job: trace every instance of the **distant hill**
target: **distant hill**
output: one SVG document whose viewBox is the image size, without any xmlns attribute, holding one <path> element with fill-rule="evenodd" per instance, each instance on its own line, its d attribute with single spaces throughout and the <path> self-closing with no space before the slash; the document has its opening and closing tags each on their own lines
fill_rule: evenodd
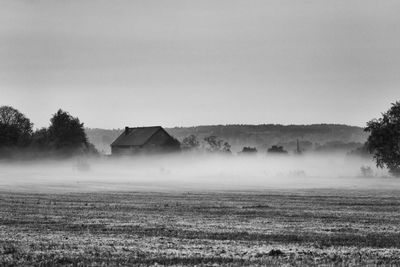
<svg viewBox="0 0 400 267">
<path fill-rule="evenodd" d="M 266 151 L 269 146 L 276 145 L 282 145 L 286 150 L 293 151 L 296 147 L 296 141 L 299 140 L 301 147 L 306 150 L 325 151 L 332 149 L 351 150 L 362 145 L 366 140 L 368 136 L 361 127 L 335 124 L 292 125 L 262 124 L 264 125 L 217 125 L 189 127 L 183 127 L 165 128 L 169 133 L 180 140 L 187 136 L 194 134 L 200 139 L 210 135 L 214 135 L 229 142 L 232 146 L 232 151 L 240 151 L 243 146 L 254 146 L 260 151 Z M 110 153 L 110 144 L 122 133 L 123 129 L 85 129 L 90 142 L 94 144 L 98 150 L 104 153 Z"/>
<path fill-rule="evenodd" d="M 120 129 L 110 129 L 90 128 L 86 128 L 85 131 L 90 142 L 95 145 L 95 146 L 101 153 L 106 154 L 110 154 L 111 150 L 110 146 L 113 141 L 124 131 Z"/>
</svg>

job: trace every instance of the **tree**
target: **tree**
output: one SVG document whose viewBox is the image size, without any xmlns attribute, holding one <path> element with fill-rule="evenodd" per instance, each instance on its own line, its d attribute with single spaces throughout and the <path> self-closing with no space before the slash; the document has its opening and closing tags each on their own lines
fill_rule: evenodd
<svg viewBox="0 0 400 267">
<path fill-rule="evenodd" d="M 14 146 L 19 147 L 23 147 L 29 144 L 32 133 L 32 127 L 33 125 L 27 117 L 16 109 L 10 106 L 0 106 L 0 146 L 12 147 Z"/>
<path fill-rule="evenodd" d="M 53 116 L 50 121 L 51 121 L 51 125 L 48 129 L 48 134 L 49 144 L 53 149 L 60 150 L 68 154 L 76 152 L 81 152 L 89 148 L 89 144 L 84 129 L 83 123 L 80 122 L 78 118 L 72 116 L 67 112 L 60 109 Z"/>
<path fill-rule="evenodd" d="M 242 151 L 241 152 L 241 153 L 250 154 L 256 154 L 257 152 L 257 151 L 256 147 L 243 147 Z"/>
<path fill-rule="evenodd" d="M 200 145 L 200 143 L 195 135 L 194 136 L 193 134 L 188 136 L 183 139 L 181 145 L 182 149 L 186 150 L 197 149 Z"/>
<path fill-rule="evenodd" d="M 400 178 L 400 102 L 397 100 L 387 112 L 383 113 L 381 118 L 372 120 L 368 122 L 365 131 L 370 133 L 366 145 L 368 150 L 373 156 L 376 162 L 377 167 L 382 168 L 386 166 L 391 174 Z"/>
<path fill-rule="evenodd" d="M 283 150 L 285 149 L 281 146 L 274 145 L 266 151 L 269 153 L 285 154 L 289 154 L 288 153 L 286 150 Z"/>
<path fill-rule="evenodd" d="M 47 128 L 42 128 L 35 131 L 32 136 L 31 147 L 35 149 L 44 150 L 48 150 L 49 148 L 49 132 Z"/>
<path fill-rule="evenodd" d="M 222 152 L 227 153 L 231 153 L 231 146 L 228 142 L 224 142 L 222 148 Z"/>
<path fill-rule="evenodd" d="M 206 149 L 211 152 L 218 152 L 231 153 L 231 145 L 227 142 L 221 139 L 219 139 L 215 136 L 207 136 L 209 137 L 205 137 L 204 140 L 205 141 L 207 146 L 208 146 Z"/>
</svg>

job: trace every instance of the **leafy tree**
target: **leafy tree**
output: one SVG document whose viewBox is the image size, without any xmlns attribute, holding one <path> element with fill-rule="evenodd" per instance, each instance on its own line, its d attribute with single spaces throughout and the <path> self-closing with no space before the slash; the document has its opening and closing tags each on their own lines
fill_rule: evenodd
<svg viewBox="0 0 400 267">
<path fill-rule="evenodd" d="M 224 142 L 223 144 L 222 151 L 223 152 L 227 153 L 231 153 L 231 146 L 228 142 Z"/>
<path fill-rule="evenodd" d="M 365 131 L 370 133 L 366 145 L 368 150 L 373 156 L 378 167 L 382 168 L 386 166 L 391 174 L 400 178 L 400 102 L 397 100 L 387 112 L 383 113 L 381 118 L 372 120 L 368 122 Z"/>
<path fill-rule="evenodd" d="M 23 147 L 29 144 L 32 133 L 32 127 L 33 125 L 27 117 L 16 109 L 10 106 L 0 106 L 0 146 L 13 147 Z"/>
<path fill-rule="evenodd" d="M 219 139 L 215 136 L 207 136 L 209 137 L 205 137 L 204 140 L 206 143 L 208 147 L 207 148 L 208 151 L 213 152 L 218 152 L 231 153 L 231 145 L 227 142 L 221 139 Z"/>
<path fill-rule="evenodd" d="M 183 139 L 181 145 L 182 149 L 186 150 L 195 149 L 199 148 L 200 144 L 200 143 L 195 135 L 194 136 L 193 134 L 188 136 Z"/>
<path fill-rule="evenodd" d="M 83 123 L 80 122 L 78 118 L 72 116 L 67 112 L 60 109 L 53 116 L 50 121 L 51 121 L 51 125 L 48 129 L 48 135 L 49 143 L 50 147 L 57 150 L 61 150 L 66 153 L 82 152 L 89 148 L 89 144 L 84 129 Z"/>
<path fill-rule="evenodd" d="M 47 128 L 42 128 L 37 130 L 33 133 L 32 138 L 31 147 L 36 149 L 43 150 L 49 149 L 49 132 Z"/>
<path fill-rule="evenodd" d="M 269 153 L 274 153 L 283 154 L 287 154 L 289 153 L 285 150 L 283 150 L 285 149 L 281 146 L 274 145 L 266 151 Z"/>
<path fill-rule="evenodd" d="M 257 152 L 257 151 L 256 147 L 243 147 L 242 152 L 242 153 L 251 154 L 256 154 Z"/>
</svg>

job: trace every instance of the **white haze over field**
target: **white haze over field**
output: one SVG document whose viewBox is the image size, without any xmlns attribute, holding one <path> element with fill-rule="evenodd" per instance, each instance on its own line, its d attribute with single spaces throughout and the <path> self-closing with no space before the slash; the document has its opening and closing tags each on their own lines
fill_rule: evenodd
<svg viewBox="0 0 400 267">
<path fill-rule="evenodd" d="M 400 189 L 400 179 L 388 178 L 386 170 L 376 169 L 374 164 L 371 160 L 339 155 L 268 156 L 263 155 L 253 156 L 218 156 L 182 154 L 172 155 L 124 158 L 77 159 L 65 161 L 39 161 L 6 163 L 0 161 L 0 191 L 47 192 L 82 192 L 105 191 L 178 191 L 240 190 L 285 189 L 311 189 L 315 188 L 350 189 Z M 368 166 L 372 168 L 374 177 L 367 178 L 361 176 L 361 166 Z"/>
</svg>

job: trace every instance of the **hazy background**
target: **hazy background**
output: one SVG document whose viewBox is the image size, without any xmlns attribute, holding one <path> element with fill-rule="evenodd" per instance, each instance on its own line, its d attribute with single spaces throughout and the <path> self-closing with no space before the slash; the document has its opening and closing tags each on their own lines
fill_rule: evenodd
<svg viewBox="0 0 400 267">
<path fill-rule="evenodd" d="M 299 156 L 276 156 L 261 154 L 257 156 L 226 156 L 206 154 L 188 154 L 127 158 L 80 159 L 76 158 L 70 160 L 58 161 L 0 162 L 0 191 L 52 192 L 124 191 L 169 191 L 236 190 L 241 191 L 271 189 L 315 189 L 320 188 L 358 190 L 394 189 L 400 187 L 400 180 L 396 178 L 389 178 L 386 170 L 376 169 L 371 159 L 331 154 L 316 155 L 310 154 Z M 360 167 L 367 166 L 371 168 L 371 177 L 363 177 Z"/>
<path fill-rule="evenodd" d="M 47 126 L 50 116 L 60 107 L 79 117 L 89 127 L 112 128 L 141 125 L 183 126 L 205 124 L 247 123 L 251 124 L 264 123 L 303 124 L 324 122 L 343 123 L 361 126 L 387 109 L 390 103 L 400 98 L 400 52 L 400 1 L 344 0 L 329 1 L 319 0 L 292 1 L 286 0 L 255 1 L 217 0 L 190 1 L 186 0 L 106 1 L 12 1 L 0 0 L 0 103 L 14 106 L 31 118 L 36 127 Z"/>
</svg>

